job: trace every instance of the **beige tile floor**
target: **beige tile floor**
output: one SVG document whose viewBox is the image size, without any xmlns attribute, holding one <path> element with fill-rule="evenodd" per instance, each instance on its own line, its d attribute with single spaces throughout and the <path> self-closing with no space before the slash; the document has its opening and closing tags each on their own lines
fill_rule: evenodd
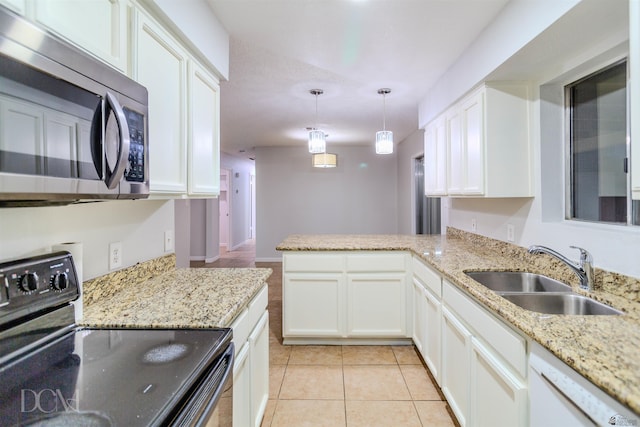
<svg viewBox="0 0 640 427">
<path fill-rule="evenodd" d="M 234 251 L 224 253 L 217 262 L 209 264 L 193 262 L 191 267 L 268 267 L 274 270 L 269 282 L 270 356 L 270 388 L 269 399 L 262 423 L 263 427 L 285 427 L 327 426 L 370 427 L 453 426 L 457 425 L 446 402 L 427 371 L 413 346 L 286 346 L 282 344 L 282 267 L 281 263 L 255 263 L 255 247 L 252 242 Z"/>
</svg>

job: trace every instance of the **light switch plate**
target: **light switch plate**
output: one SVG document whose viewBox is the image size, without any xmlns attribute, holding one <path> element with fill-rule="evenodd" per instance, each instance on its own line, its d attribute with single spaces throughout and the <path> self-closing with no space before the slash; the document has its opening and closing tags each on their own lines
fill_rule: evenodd
<svg viewBox="0 0 640 427">
<path fill-rule="evenodd" d="M 173 230 L 166 230 L 164 233 L 164 250 L 165 252 L 169 252 L 174 250 L 174 235 Z"/>
<path fill-rule="evenodd" d="M 510 224 L 507 224 L 507 241 L 510 242 L 514 242 L 515 238 L 515 230 L 514 225 Z"/>
</svg>

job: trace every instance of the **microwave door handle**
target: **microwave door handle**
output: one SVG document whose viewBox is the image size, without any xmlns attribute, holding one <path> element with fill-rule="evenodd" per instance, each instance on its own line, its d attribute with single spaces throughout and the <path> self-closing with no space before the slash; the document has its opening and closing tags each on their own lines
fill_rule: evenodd
<svg viewBox="0 0 640 427">
<path fill-rule="evenodd" d="M 106 101 L 108 109 L 106 109 L 105 117 L 108 117 L 108 110 L 112 110 L 117 124 L 119 136 L 118 158 L 112 171 L 109 171 L 109 165 L 107 165 L 107 176 L 105 181 L 108 189 L 113 189 L 117 187 L 122 177 L 127 166 L 130 148 L 130 140 L 128 124 L 122 108 L 115 96 L 108 91 L 106 94 Z"/>
</svg>

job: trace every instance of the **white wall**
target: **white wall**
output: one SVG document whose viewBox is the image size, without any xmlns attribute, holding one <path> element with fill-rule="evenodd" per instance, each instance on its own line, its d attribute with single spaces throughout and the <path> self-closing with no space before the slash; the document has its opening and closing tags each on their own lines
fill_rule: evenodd
<svg viewBox="0 0 640 427">
<path fill-rule="evenodd" d="M 164 255 L 164 230 L 174 230 L 174 210 L 173 201 L 133 200 L 135 201 L 114 201 L 87 203 L 58 207 L 18 208 L 0 208 L 0 259 L 20 258 L 50 251 L 52 245 L 65 242 L 83 242 L 83 274 L 85 280 L 108 273 L 108 251 L 109 243 L 118 241 L 122 242 L 123 267 Z"/>
<path fill-rule="evenodd" d="M 338 167 L 334 169 L 320 169 L 311 167 L 311 156 L 304 145 L 299 148 L 283 147 L 256 147 L 257 212 L 256 260 L 279 260 L 282 255 L 274 249 L 287 235 L 299 233 L 307 234 L 330 233 L 365 234 L 373 233 L 384 234 L 397 232 L 397 155 L 376 155 L 372 146 L 329 147 L 329 152 L 338 153 Z"/>
<path fill-rule="evenodd" d="M 640 278 L 640 264 L 636 256 L 640 251 L 640 227 L 612 226 L 564 220 L 564 154 L 562 119 L 562 99 L 556 88 L 566 84 L 561 81 L 580 70 L 585 71 L 606 64 L 608 60 L 618 57 L 628 33 L 625 12 L 626 2 L 600 2 L 592 0 L 584 0 L 556 21 L 547 16 L 543 22 L 556 22 L 521 50 L 512 50 L 517 46 L 510 42 L 501 43 L 497 37 L 494 46 L 507 61 L 490 74 L 500 75 L 503 80 L 515 75 L 519 79 L 525 76 L 534 83 L 535 89 L 531 119 L 535 197 L 531 199 L 445 199 L 443 205 L 443 220 L 453 227 L 471 231 L 471 219 L 477 220 L 477 233 L 506 241 L 506 225 L 515 225 L 515 243 L 525 247 L 535 243 L 549 246 L 576 260 L 579 253 L 568 246 L 573 245 L 584 247 L 592 253 L 597 267 Z M 460 77 L 459 69 L 455 68 L 443 76 L 438 86 L 421 104 L 421 119 L 426 119 L 436 110 L 435 105 L 444 105 L 444 100 L 459 97 L 459 91 L 470 89 L 471 81 Z M 524 67 L 536 59 L 533 53 L 544 52 L 544 46 L 553 52 L 554 60 L 544 61 L 535 68 Z M 459 59 L 458 64 L 470 64 L 479 54 L 473 47 Z M 505 41 L 513 33 L 512 29 L 503 34 Z M 540 101 L 541 86 L 544 100 Z M 459 88 L 447 91 L 441 88 Z M 528 20 L 523 20 L 518 23 L 524 25 Z M 553 2 L 540 2 L 548 5 Z"/>
<path fill-rule="evenodd" d="M 403 234 L 410 234 L 414 233 L 415 212 L 414 183 L 414 159 L 424 153 L 424 130 L 417 130 L 397 145 L 398 161 L 397 172 L 398 192 L 397 196 L 398 200 L 398 233 Z"/>
</svg>

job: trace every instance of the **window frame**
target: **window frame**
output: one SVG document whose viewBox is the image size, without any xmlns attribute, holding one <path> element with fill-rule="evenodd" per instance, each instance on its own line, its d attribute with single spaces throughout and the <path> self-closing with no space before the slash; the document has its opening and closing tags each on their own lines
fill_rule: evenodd
<svg viewBox="0 0 640 427">
<path fill-rule="evenodd" d="M 630 130 L 630 78 L 629 55 L 627 54 L 606 62 L 597 67 L 588 70 L 575 75 L 576 77 L 565 82 L 562 86 L 562 93 L 564 105 L 563 123 L 564 129 L 563 135 L 564 139 L 564 220 L 579 223 L 620 227 L 638 227 L 640 224 L 633 224 L 633 206 L 631 173 L 630 169 L 631 161 Z M 572 87 L 596 75 L 606 71 L 623 63 L 626 63 L 626 112 L 626 127 L 625 148 L 627 161 L 626 182 L 626 222 L 596 221 L 572 217 L 573 207 L 573 169 L 572 146 L 572 113 L 570 92 Z"/>
</svg>

